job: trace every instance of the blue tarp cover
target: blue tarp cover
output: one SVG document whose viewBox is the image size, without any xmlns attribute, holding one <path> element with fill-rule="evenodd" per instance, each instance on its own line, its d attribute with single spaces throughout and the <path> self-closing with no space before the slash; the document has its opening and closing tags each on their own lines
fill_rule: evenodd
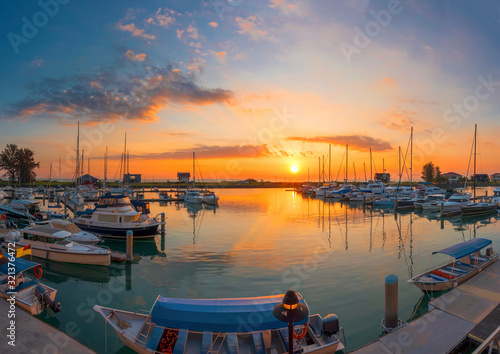
<svg viewBox="0 0 500 354">
<path fill-rule="evenodd" d="M 442 250 L 433 252 L 433 254 L 440 253 L 448 255 L 455 258 L 455 259 L 459 259 L 466 256 L 474 253 L 478 251 L 492 243 L 492 241 L 487 239 L 481 238 L 476 238 L 471 240 L 452 246 Z"/>
<path fill-rule="evenodd" d="M 31 262 L 21 258 L 15 258 L 15 259 L 14 263 L 9 263 L 11 264 L 10 265 L 14 264 L 15 269 L 15 273 L 16 275 L 28 269 L 33 268 L 38 265 L 39 265 L 39 263 Z M 8 270 L 9 264 L 5 262 L 5 264 L 0 265 L 0 274 L 8 274 Z M 7 257 L 7 255 L 4 251 L 4 257 Z"/>
<path fill-rule="evenodd" d="M 273 310 L 276 305 L 282 302 L 284 295 L 262 297 L 226 299 L 174 299 L 159 296 L 151 312 L 151 321 L 157 325 L 169 328 L 185 329 L 195 331 L 230 332 L 247 332 L 277 329 L 287 327 L 287 324 L 276 319 L 273 314 Z M 307 318 L 294 324 L 298 325 L 307 323 Z M 306 304 L 301 296 L 297 294 L 301 303 Z"/>
</svg>

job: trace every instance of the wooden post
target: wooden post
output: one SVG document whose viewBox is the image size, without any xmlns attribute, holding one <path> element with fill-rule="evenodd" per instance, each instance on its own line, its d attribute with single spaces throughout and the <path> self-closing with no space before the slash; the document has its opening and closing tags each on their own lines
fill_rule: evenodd
<svg viewBox="0 0 500 354">
<path fill-rule="evenodd" d="M 165 232 L 165 213 L 161 213 L 161 233 L 164 234 Z"/>
<path fill-rule="evenodd" d="M 395 329 L 398 325 L 398 278 L 395 274 L 390 274 L 385 277 L 385 326 L 389 329 Z"/>
<path fill-rule="evenodd" d="M 128 261 L 132 261 L 133 257 L 133 232 L 130 230 L 128 230 L 126 234 L 126 260 Z"/>
</svg>

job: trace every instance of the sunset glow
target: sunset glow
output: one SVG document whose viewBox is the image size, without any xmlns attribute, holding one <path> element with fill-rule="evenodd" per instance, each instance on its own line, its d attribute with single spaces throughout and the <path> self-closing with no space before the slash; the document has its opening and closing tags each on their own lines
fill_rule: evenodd
<svg viewBox="0 0 500 354">
<path fill-rule="evenodd" d="M 294 165 L 290 167 L 292 173 L 294 173 L 294 174 L 298 172 L 299 170 L 298 166 Z"/>
</svg>

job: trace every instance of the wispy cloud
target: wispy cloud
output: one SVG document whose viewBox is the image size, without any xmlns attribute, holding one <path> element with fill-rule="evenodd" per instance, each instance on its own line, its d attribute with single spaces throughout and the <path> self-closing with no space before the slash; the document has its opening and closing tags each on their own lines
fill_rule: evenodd
<svg viewBox="0 0 500 354">
<path fill-rule="evenodd" d="M 272 39 L 268 35 L 267 31 L 264 30 L 264 22 L 262 18 L 255 15 L 253 15 L 246 18 L 238 17 L 235 19 L 236 23 L 239 28 L 238 33 L 244 35 L 248 36 L 251 40 L 256 41 L 267 39 Z"/>
<path fill-rule="evenodd" d="M 140 37 L 146 39 L 154 40 L 156 38 L 155 35 L 147 34 L 144 29 L 140 29 L 133 23 L 128 24 L 124 25 L 120 23 L 118 23 L 118 27 L 120 30 L 130 32 L 133 36 Z"/>
<path fill-rule="evenodd" d="M 4 107 L 0 112 L 0 118 L 9 119 L 32 119 L 37 118 L 58 119 L 64 122 L 70 122 L 77 119 L 88 123 L 104 120 L 112 121 L 122 118 L 135 120 L 152 121 L 157 119 L 157 113 L 171 104 L 178 105 L 205 105 L 217 103 L 230 103 L 233 98 L 233 91 L 217 88 L 213 89 L 200 87 L 196 82 L 193 75 L 186 76 L 179 72 L 174 72 L 173 66 L 166 67 L 150 67 L 142 73 L 118 73 L 112 69 L 93 74 L 73 76 L 59 79 L 47 78 L 31 84 L 30 89 L 25 98 Z"/>
<path fill-rule="evenodd" d="M 165 8 L 166 9 L 159 8 L 154 16 L 147 19 L 146 21 L 147 23 L 152 24 L 166 28 L 167 28 L 176 21 L 174 17 L 175 11 Z"/>
<path fill-rule="evenodd" d="M 299 141 L 315 143 L 327 143 L 335 145 L 342 145 L 340 146 L 349 145 L 350 149 L 361 151 L 368 151 L 370 148 L 374 151 L 389 151 L 393 149 L 389 142 L 382 140 L 382 139 L 359 135 L 348 135 L 344 136 L 327 136 L 305 137 L 289 137 L 285 140 L 295 141 Z"/>
<path fill-rule="evenodd" d="M 129 50 L 124 54 L 125 57 L 131 61 L 144 61 L 146 58 L 146 54 L 139 54 L 135 55 L 133 51 Z"/>
</svg>

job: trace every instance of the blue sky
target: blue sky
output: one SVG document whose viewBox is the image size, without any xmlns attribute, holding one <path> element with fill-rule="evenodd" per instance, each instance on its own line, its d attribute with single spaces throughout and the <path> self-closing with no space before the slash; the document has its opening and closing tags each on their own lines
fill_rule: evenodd
<svg viewBox="0 0 500 354">
<path fill-rule="evenodd" d="M 500 133 L 498 120 L 500 87 L 494 85 L 499 80 L 500 1 L 378 1 L 362 0 L 337 2 L 331 1 L 244 0 L 192 1 L 41 1 L 54 13 L 46 15 L 38 2 L 8 1 L 1 3 L 1 22 L 0 143 L 14 142 L 35 149 L 42 163 L 40 174 L 47 174 L 48 164 L 61 156 L 70 165 L 69 150 L 74 149 L 77 120 L 91 132 L 103 121 L 114 125 L 103 140 L 91 148 L 88 154 L 98 163 L 107 144 L 113 155 L 118 158 L 125 130 L 129 132 L 131 153 L 138 169 L 158 169 L 157 174 L 168 178 L 189 164 L 187 151 L 198 149 L 209 170 L 234 177 L 287 175 L 291 164 L 299 165 L 302 172 L 315 168 L 317 159 L 333 144 L 335 165 L 339 164 L 346 144 L 351 145 L 353 161 L 367 162 L 370 146 L 392 172 L 397 168 L 398 145 L 406 147 L 411 126 L 415 127 L 416 165 L 432 160 L 446 170 L 465 173 L 474 122 L 479 124 L 482 168 L 490 173 L 499 172 L 494 160 L 500 150 L 495 138 Z M 26 20 L 43 24 L 27 39 L 22 32 Z M 227 167 L 229 159 L 236 159 L 241 167 L 236 173 Z M 284 111 L 291 116 L 283 127 L 275 123 Z M 482 98 L 477 98 L 476 87 L 489 81 L 489 88 L 481 88 Z M 470 106 L 459 118 L 455 105 Z M 363 32 L 364 46 L 355 46 L 359 31 Z M 345 48 L 354 49 L 353 54 L 345 56 Z"/>
</svg>

